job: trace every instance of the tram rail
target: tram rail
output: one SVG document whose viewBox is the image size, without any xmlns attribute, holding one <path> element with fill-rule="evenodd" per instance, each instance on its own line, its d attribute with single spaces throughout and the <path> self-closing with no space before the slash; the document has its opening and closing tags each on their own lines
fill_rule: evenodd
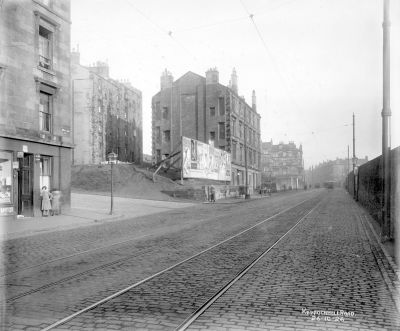
<svg viewBox="0 0 400 331">
<path fill-rule="evenodd" d="M 311 209 L 307 208 L 307 213 L 299 218 L 301 219 L 296 218 L 296 224 L 287 231 L 271 246 L 254 260 L 251 261 L 239 274 L 234 277 L 235 282 L 239 279 L 260 259 L 272 249 L 287 235 L 305 218 L 314 210 L 315 210 L 320 202 L 321 198 L 312 197 L 285 209 L 255 224 L 240 232 L 189 257 L 144 279 L 129 286 L 106 297 L 76 312 L 57 321 L 42 330 L 45 331 L 55 329 L 88 312 L 118 297 L 119 297 L 133 289 L 137 288 L 146 283 L 178 267 L 183 265 L 196 258 L 233 240 L 245 234 L 259 226 L 280 216 L 295 209 L 303 204 L 312 200 L 318 200 L 318 203 L 314 203 Z M 197 312 L 209 302 L 214 302 L 212 297 L 194 313 Z M 229 281 L 217 294 L 222 292 L 226 286 L 231 286 Z M 189 318 L 193 317 L 193 314 L 191 314 Z M 184 327 L 184 324 L 178 328 Z"/>
</svg>

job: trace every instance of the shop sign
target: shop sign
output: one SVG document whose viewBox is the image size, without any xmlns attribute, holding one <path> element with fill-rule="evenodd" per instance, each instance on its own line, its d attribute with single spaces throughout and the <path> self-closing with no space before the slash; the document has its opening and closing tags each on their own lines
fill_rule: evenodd
<svg viewBox="0 0 400 331">
<path fill-rule="evenodd" d="M 17 154 L 17 158 L 23 158 L 24 156 L 24 152 L 18 151 Z"/>
<path fill-rule="evenodd" d="M 23 149 L 22 147 L 24 153 L 28 153 L 28 146 L 27 145 L 23 145 Z"/>
<path fill-rule="evenodd" d="M 13 161 L 13 169 L 18 169 L 19 167 L 19 162 L 17 161 Z"/>
<path fill-rule="evenodd" d="M 3 215 L 9 215 L 14 213 L 14 207 L 1 207 L 0 210 L 0 214 Z"/>
</svg>

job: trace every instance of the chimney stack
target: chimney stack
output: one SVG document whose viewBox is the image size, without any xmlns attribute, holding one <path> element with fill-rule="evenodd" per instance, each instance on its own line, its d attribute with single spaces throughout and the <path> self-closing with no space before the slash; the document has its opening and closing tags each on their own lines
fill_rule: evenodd
<svg viewBox="0 0 400 331">
<path fill-rule="evenodd" d="M 236 71 L 234 67 L 231 75 L 230 88 L 236 93 L 238 93 L 238 81 Z"/>
<path fill-rule="evenodd" d="M 210 68 L 206 73 L 206 84 L 218 84 L 219 82 L 219 73 L 217 69 L 218 68 Z"/>
<path fill-rule="evenodd" d="M 161 90 L 168 89 L 166 88 L 171 88 L 173 84 L 173 77 L 171 73 L 166 69 L 164 69 L 166 70 L 162 73 L 160 82 L 161 88 Z"/>
<path fill-rule="evenodd" d="M 256 101 L 256 97 L 255 90 L 253 90 L 252 93 L 252 108 L 255 112 L 257 110 Z"/>
</svg>

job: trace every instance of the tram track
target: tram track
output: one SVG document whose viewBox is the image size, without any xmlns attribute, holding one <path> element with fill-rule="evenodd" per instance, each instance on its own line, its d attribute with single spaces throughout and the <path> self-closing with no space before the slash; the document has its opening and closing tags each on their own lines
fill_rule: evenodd
<svg viewBox="0 0 400 331">
<path fill-rule="evenodd" d="M 293 226 L 283 235 L 271 246 L 262 253 L 244 268 L 230 281 L 222 287 L 206 302 L 198 309 L 193 313 L 180 325 L 175 329 L 178 331 L 183 331 L 189 328 L 197 319 L 201 315 L 216 301 L 234 285 L 251 269 L 265 256 L 273 249 L 278 245 L 281 240 L 282 240 L 291 232 L 310 214 L 318 207 L 320 203 L 316 204 L 309 212 L 298 220 L 294 226 Z"/>
<path fill-rule="evenodd" d="M 126 244 L 131 242 L 151 236 L 151 234 L 147 234 L 142 236 L 133 238 L 103 246 L 81 251 L 73 254 L 54 259 L 31 266 L 18 269 L 5 273 L 1 274 L 0 277 L 4 277 L 23 272 L 29 270 L 53 264 L 58 262 L 77 257 L 81 255 L 88 254 L 98 251 L 111 248 L 115 246 Z"/>
<path fill-rule="evenodd" d="M 122 296 L 127 293 L 148 283 L 177 269 L 182 266 L 192 262 L 201 256 L 214 250 L 218 250 L 225 245 L 230 245 L 234 239 L 246 236 L 256 236 L 250 232 L 272 220 L 275 220 L 280 217 L 284 220 L 284 215 L 288 212 L 291 218 L 295 217 L 296 221 L 294 225 L 274 242 L 274 243 L 251 260 L 250 264 L 247 263 L 236 275 L 233 279 L 240 279 L 254 264 L 271 250 L 305 218 L 314 210 L 316 209 L 321 199 L 313 197 L 312 198 L 304 200 L 294 206 L 289 207 L 261 221 L 242 231 L 187 258 L 146 278 L 108 296 L 66 317 L 61 319 L 46 327 L 42 330 L 49 330 L 56 329 L 81 316 L 93 310 L 102 305 Z M 195 310 L 195 313 L 200 311 L 211 300 L 219 293 L 224 294 L 224 288 L 230 288 L 231 280 L 219 290 L 209 299 L 203 304 Z M 307 202 L 311 202 L 311 209 L 307 206 L 305 214 L 301 209 L 303 204 L 307 204 Z M 193 314 L 192 312 L 189 317 L 184 319 L 186 324 Z M 179 328 L 183 328 L 185 324 L 181 324 Z M 301 213 L 301 218 L 296 216 Z M 296 208 L 301 210 L 296 212 Z M 317 199 L 318 203 L 314 203 Z"/>
<path fill-rule="evenodd" d="M 150 248 L 145 250 L 141 249 L 134 254 L 120 258 L 110 262 L 102 264 L 68 276 L 60 278 L 37 287 L 11 296 L 2 300 L 7 303 L 11 303 L 28 296 L 81 277 L 95 272 L 104 270 L 143 255 L 150 252 Z M 32 269 L 39 268 L 47 266 L 70 259 L 91 254 L 100 251 L 116 247 L 116 249 L 124 249 L 123 245 L 125 245 L 140 239 L 151 236 L 151 234 L 141 236 L 129 239 L 107 245 L 86 250 L 38 264 L 9 272 L 0 276 L 3 280 L 3 283 L 7 284 L 7 277 L 22 273 Z M 225 242 L 234 238 L 262 223 L 267 220 L 263 220 L 229 238 L 213 246 L 192 257 L 193 258 L 224 243 Z M 300 205 L 312 198 L 303 200 L 294 206 L 289 207 L 274 215 L 268 219 L 272 218 Z M 31 286 L 29 285 L 16 285 L 16 287 L 23 288 Z M 226 217 L 223 215 L 216 218 Z"/>
<path fill-rule="evenodd" d="M 11 265 L 7 266 L 4 272 L 0 274 L 0 283 L 5 283 L 1 279 L 14 275 L 27 271 L 51 265 L 60 262 L 75 258 L 81 256 L 116 247 L 120 245 L 125 245 L 152 236 L 152 234 L 145 234 L 143 235 L 127 239 L 121 241 L 113 242 L 109 244 L 80 251 L 55 258 L 50 259 L 46 261 L 38 263 L 28 266 L 20 268 L 16 268 Z M 97 240 L 90 241 L 86 241 L 86 245 L 92 245 L 97 243 Z M 217 219 L 226 217 L 226 215 L 220 215 L 222 216 L 213 217 L 213 219 Z M 287 198 L 283 197 L 274 202 L 280 202 L 285 200 Z M 3 252 L 4 257 L 7 261 L 7 256 L 5 252 Z"/>
</svg>

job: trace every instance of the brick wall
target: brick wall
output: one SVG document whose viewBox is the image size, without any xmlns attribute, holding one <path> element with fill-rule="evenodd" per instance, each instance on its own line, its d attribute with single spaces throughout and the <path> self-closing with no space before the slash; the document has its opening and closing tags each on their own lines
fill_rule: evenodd
<svg viewBox="0 0 400 331">
<path fill-rule="evenodd" d="M 382 187 L 382 156 L 380 156 L 360 166 L 358 173 L 358 190 L 356 190 L 356 197 L 361 205 L 363 205 L 376 220 L 381 224 L 381 209 L 383 196 Z M 396 218 L 396 211 L 399 207 L 399 179 L 400 147 L 391 150 L 390 157 L 391 180 L 390 183 L 391 188 L 390 199 L 391 212 L 390 214 L 392 229 L 391 233 L 393 233 L 393 229 Z M 349 184 L 348 190 L 350 194 L 354 196 L 354 176 L 352 171 L 348 176 Z"/>
</svg>

